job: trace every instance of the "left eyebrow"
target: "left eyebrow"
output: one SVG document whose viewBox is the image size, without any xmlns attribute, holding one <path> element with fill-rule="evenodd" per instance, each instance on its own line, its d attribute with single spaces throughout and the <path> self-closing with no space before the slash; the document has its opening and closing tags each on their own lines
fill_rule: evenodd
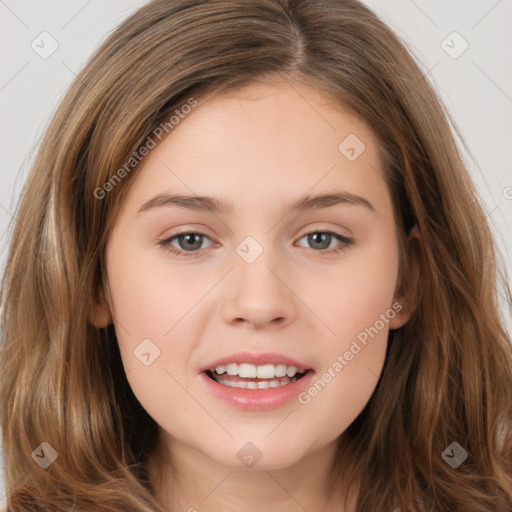
<svg viewBox="0 0 512 512">
<path fill-rule="evenodd" d="M 191 210 L 211 212 L 223 215 L 228 215 L 232 213 L 234 209 L 233 203 L 220 198 L 209 196 L 194 196 L 179 194 L 175 194 L 161 193 L 148 200 L 138 210 L 137 215 L 154 208 L 163 207 L 171 207 L 173 206 Z M 286 211 L 302 211 L 327 208 L 340 204 L 363 206 L 376 214 L 376 210 L 372 203 L 365 198 L 356 194 L 344 191 L 328 193 L 313 196 L 307 195 L 293 202 L 287 206 Z"/>
</svg>

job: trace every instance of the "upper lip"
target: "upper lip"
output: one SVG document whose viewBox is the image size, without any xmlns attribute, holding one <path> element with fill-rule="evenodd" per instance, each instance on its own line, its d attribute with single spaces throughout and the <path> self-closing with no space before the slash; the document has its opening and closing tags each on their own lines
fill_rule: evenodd
<svg viewBox="0 0 512 512">
<path fill-rule="evenodd" d="M 244 351 L 242 351 L 222 358 L 207 364 L 200 369 L 201 372 L 214 369 L 219 366 L 235 363 L 238 364 L 246 363 L 258 366 L 268 364 L 275 364 L 273 365 L 283 364 L 287 366 L 295 366 L 298 372 L 301 373 L 311 368 L 306 365 L 287 356 L 277 353 L 272 353 L 268 352 L 264 353 L 255 353 Z"/>
</svg>

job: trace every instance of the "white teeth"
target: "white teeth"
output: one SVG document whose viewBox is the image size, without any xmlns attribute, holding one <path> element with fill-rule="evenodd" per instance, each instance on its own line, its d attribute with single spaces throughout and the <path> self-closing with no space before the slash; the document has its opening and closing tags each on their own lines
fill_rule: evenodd
<svg viewBox="0 0 512 512">
<path fill-rule="evenodd" d="M 248 378 L 256 378 L 257 374 L 257 367 L 253 365 L 244 363 L 243 363 L 238 366 L 238 375 L 239 377 Z"/>
<path fill-rule="evenodd" d="M 238 383 L 235 383 L 227 381 L 223 381 L 221 382 L 220 379 L 216 381 L 224 385 L 230 387 L 248 387 L 246 386 L 247 382 L 239 383 L 245 385 L 243 386 L 234 385 Z"/>
<path fill-rule="evenodd" d="M 237 375 L 238 367 L 238 365 L 236 364 L 228 364 L 226 367 L 227 371 L 227 374 L 232 376 Z"/>
<path fill-rule="evenodd" d="M 275 369 L 274 365 L 270 364 L 266 364 L 268 365 L 258 366 L 256 370 L 257 372 L 257 378 L 260 379 L 269 379 L 274 377 L 275 375 Z"/>
<path fill-rule="evenodd" d="M 293 377 L 297 372 L 297 368 L 294 366 L 289 366 L 286 372 L 288 377 Z"/>
<path fill-rule="evenodd" d="M 246 381 L 232 382 L 228 381 L 221 377 L 217 377 L 215 380 L 220 384 L 231 387 L 235 388 L 254 389 L 258 389 L 271 388 L 283 386 L 291 383 L 296 381 L 298 377 L 294 377 L 290 379 L 286 377 L 281 379 L 281 381 L 277 380 L 277 379 L 269 381 L 262 381 L 257 383 L 253 381 Z"/>
<path fill-rule="evenodd" d="M 275 376 L 278 377 L 283 377 L 287 375 L 287 366 L 283 364 L 280 364 L 275 367 Z"/>
<path fill-rule="evenodd" d="M 221 375 L 227 372 L 227 374 L 233 376 L 237 375 L 243 378 L 248 378 L 271 379 L 277 377 L 283 377 L 287 376 L 291 378 L 297 374 L 297 367 L 293 366 L 289 366 L 282 364 L 275 365 L 271 364 L 256 366 L 251 364 L 245 363 L 239 365 L 232 363 L 234 364 L 223 365 L 217 366 L 215 370 L 217 374 Z"/>
</svg>

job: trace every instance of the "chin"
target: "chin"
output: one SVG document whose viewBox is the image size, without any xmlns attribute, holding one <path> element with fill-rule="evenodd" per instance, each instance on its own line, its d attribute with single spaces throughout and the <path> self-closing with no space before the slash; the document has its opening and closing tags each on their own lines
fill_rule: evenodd
<svg viewBox="0 0 512 512">
<path fill-rule="evenodd" d="M 297 447 L 289 446 L 288 447 L 278 446 L 262 439 L 260 444 L 257 440 L 237 443 L 235 448 L 229 448 L 222 453 L 213 453 L 209 456 L 218 463 L 229 467 L 234 470 L 267 471 L 285 469 L 299 462 L 301 458 L 304 454 Z"/>
</svg>

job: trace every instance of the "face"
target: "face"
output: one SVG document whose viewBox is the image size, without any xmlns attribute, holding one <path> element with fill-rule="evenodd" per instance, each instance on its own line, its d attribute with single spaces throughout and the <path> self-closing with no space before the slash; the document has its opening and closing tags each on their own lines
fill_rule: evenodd
<svg viewBox="0 0 512 512">
<path fill-rule="evenodd" d="M 193 109 L 143 161 L 119 213 L 108 243 L 106 257 L 111 312 L 107 314 L 98 305 L 95 324 L 114 323 L 124 367 L 135 396 L 158 424 L 169 448 L 184 444 L 219 464 L 242 469 L 250 457 L 260 457 L 258 469 L 283 469 L 334 443 L 364 407 L 373 393 L 383 366 L 389 329 L 398 328 L 407 321 L 401 297 L 394 294 L 398 286 L 398 246 L 392 205 L 377 152 L 377 142 L 369 128 L 347 110 L 308 86 L 256 84 L 209 100 Z M 293 362 L 305 374 L 299 379 L 275 376 L 282 368 L 293 375 Z M 217 201 L 171 200 L 171 195 L 211 197 Z M 202 370 L 215 368 L 220 361 L 219 376 L 225 384 L 215 382 Z M 256 389 L 242 388 L 251 382 L 256 382 Z M 325 194 L 324 200 L 307 201 Z"/>
</svg>

